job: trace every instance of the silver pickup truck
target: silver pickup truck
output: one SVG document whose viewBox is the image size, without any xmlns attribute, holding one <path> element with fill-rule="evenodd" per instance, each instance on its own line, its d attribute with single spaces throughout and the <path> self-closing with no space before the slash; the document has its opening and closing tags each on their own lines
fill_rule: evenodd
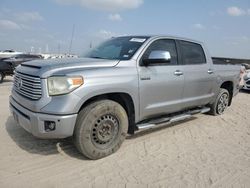
<svg viewBox="0 0 250 188">
<path fill-rule="evenodd" d="M 227 107 L 231 105 L 233 96 L 237 94 L 239 89 L 240 67 L 227 65 L 214 65 L 208 52 L 202 43 L 195 41 L 181 38 L 164 36 L 125 36 L 110 39 L 101 44 L 96 48 L 91 50 L 84 58 L 46 60 L 38 60 L 24 63 L 16 68 L 12 93 L 10 97 L 10 109 L 16 122 L 26 130 L 38 138 L 64 138 L 73 136 L 75 145 L 82 154 L 91 159 L 98 159 L 114 153 L 121 145 L 127 134 L 134 134 L 135 131 L 164 125 L 188 118 L 195 114 L 208 112 L 214 115 L 223 114 Z"/>
</svg>

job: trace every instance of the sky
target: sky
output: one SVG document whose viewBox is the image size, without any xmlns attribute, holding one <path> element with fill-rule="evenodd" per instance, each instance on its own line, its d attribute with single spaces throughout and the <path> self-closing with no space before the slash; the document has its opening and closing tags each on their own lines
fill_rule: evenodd
<svg viewBox="0 0 250 188">
<path fill-rule="evenodd" d="M 81 54 L 93 46 L 108 38 L 123 35 L 171 35 L 189 38 L 204 42 L 212 56 L 236 58 L 245 58 L 250 59 L 250 0 L 39 0 L 0 0 L 0 50 L 11 49 L 28 52 L 33 51 L 33 52 L 68 53 Z"/>
</svg>

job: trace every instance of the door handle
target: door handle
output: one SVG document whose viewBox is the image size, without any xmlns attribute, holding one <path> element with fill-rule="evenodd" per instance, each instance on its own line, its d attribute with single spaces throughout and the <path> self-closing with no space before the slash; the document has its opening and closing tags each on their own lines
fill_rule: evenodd
<svg viewBox="0 0 250 188">
<path fill-rule="evenodd" d="M 174 73 L 174 75 L 179 76 L 183 75 L 183 72 L 179 71 L 181 70 L 176 70 Z"/>
<path fill-rule="evenodd" d="M 207 72 L 209 73 L 207 74 L 213 74 L 213 72 L 210 68 Z"/>
</svg>

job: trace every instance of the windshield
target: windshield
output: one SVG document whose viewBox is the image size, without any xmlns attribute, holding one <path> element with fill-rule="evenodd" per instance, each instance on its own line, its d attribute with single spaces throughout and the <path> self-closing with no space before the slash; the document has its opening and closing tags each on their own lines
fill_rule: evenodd
<svg viewBox="0 0 250 188">
<path fill-rule="evenodd" d="M 84 56 L 90 58 L 110 59 L 115 60 L 113 59 L 122 60 L 129 60 L 142 45 L 149 37 L 116 37 L 118 38 L 113 38 L 102 43 L 96 48 L 93 49 Z"/>
</svg>

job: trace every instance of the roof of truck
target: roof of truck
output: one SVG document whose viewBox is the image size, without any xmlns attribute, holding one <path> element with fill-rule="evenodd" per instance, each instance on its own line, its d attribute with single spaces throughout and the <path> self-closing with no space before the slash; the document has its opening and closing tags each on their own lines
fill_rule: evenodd
<svg viewBox="0 0 250 188">
<path fill-rule="evenodd" d="M 118 37 L 125 37 L 140 38 L 148 38 L 146 39 L 151 38 L 151 39 L 162 38 L 168 38 L 172 39 L 181 40 L 188 41 L 196 43 L 203 44 L 203 42 L 196 40 L 188 38 L 175 36 L 167 35 L 123 35 Z"/>
</svg>

